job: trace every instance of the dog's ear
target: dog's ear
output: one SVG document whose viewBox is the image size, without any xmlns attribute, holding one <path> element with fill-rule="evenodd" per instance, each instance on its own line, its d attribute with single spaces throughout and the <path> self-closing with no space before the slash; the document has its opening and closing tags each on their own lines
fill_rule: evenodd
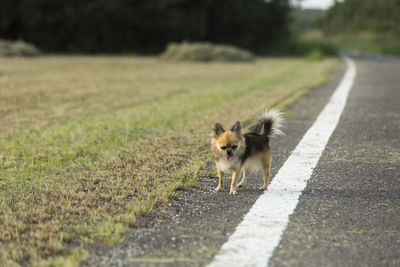
<svg viewBox="0 0 400 267">
<path fill-rule="evenodd" d="M 231 130 L 233 132 L 238 135 L 242 134 L 241 133 L 241 125 L 239 121 L 237 121 L 233 126 Z"/>
<path fill-rule="evenodd" d="M 220 136 L 224 131 L 225 133 L 225 131 L 222 126 L 222 125 L 217 122 L 214 127 L 213 132 L 214 130 L 214 137 L 216 138 Z"/>
</svg>

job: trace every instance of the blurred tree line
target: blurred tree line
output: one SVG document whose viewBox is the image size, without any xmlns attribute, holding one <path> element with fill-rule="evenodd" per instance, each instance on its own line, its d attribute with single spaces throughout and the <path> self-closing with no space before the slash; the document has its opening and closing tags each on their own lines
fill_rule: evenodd
<svg viewBox="0 0 400 267">
<path fill-rule="evenodd" d="M 0 38 L 16 40 L 20 39 L 33 43 L 43 50 L 62 52 L 108 53 L 121 52 L 157 53 L 163 50 L 168 42 L 191 41 L 208 41 L 218 43 L 230 44 L 249 49 L 255 52 L 262 53 L 289 37 L 290 15 L 289 0 L 84 0 L 0 0 Z"/>
<path fill-rule="evenodd" d="M 326 34 L 347 33 L 372 32 L 378 35 L 387 35 L 396 36 L 399 40 L 400 36 L 400 0 L 352 0 L 338 1 L 336 0 L 334 6 L 331 7 L 320 20 L 319 22 L 323 30 Z"/>
</svg>

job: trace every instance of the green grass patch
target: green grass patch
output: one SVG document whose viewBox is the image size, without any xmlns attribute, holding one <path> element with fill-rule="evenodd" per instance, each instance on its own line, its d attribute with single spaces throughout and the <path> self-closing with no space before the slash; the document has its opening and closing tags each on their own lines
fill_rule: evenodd
<svg viewBox="0 0 400 267">
<path fill-rule="evenodd" d="M 153 58 L 93 57 L 45 57 L 32 59 L 3 59 L 0 68 L 0 146 L 0 264 L 77 264 L 88 256 L 79 251 L 89 251 L 99 245 L 111 245 L 117 242 L 138 216 L 154 211 L 155 207 L 165 205 L 170 198 L 176 196 L 176 189 L 197 186 L 198 177 L 213 176 L 204 170 L 211 157 L 208 148 L 211 128 L 216 121 L 226 124 L 248 119 L 263 108 L 275 105 L 302 91 L 324 82 L 338 60 L 330 59 L 311 61 L 300 59 L 260 59 L 253 64 L 243 63 L 175 63 L 161 62 Z"/>
<path fill-rule="evenodd" d="M 400 56 L 400 41 L 399 37 L 395 36 L 385 35 L 380 35 L 376 33 L 370 32 L 346 33 L 342 33 L 328 36 L 324 36 L 321 31 L 316 30 L 305 32 L 301 39 L 301 42 L 312 43 L 324 42 L 331 45 L 331 46 L 343 51 L 355 51 L 362 52 L 370 54 L 385 55 L 389 55 Z"/>
</svg>

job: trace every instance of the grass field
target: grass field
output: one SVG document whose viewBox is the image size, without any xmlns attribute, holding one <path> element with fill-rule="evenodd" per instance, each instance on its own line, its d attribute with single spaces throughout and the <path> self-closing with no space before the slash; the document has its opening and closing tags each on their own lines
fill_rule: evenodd
<svg viewBox="0 0 400 267">
<path fill-rule="evenodd" d="M 283 103 L 324 82 L 338 60 L 309 61 L 301 59 L 260 59 L 255 63 L 175 63 L 161 62 L 154 58 L 114 57 L 58 57 L 16 58 L 0 58 L 0 265 L 26 264 L 33 265 L 74 265 L 85 258 L 98 244 L 111 245 L 117 242 L 138 216 L 154 211 L 155 207 L 165 204 L 180 187 L 196 186 L 198 177 L 209 175 L 204 172 L 205 165 L 212 159 L 208 149 L 211 129 L 216 121 L 231 125 L 236 119 L 247 120 L 264 108 Z"/>
</svg>

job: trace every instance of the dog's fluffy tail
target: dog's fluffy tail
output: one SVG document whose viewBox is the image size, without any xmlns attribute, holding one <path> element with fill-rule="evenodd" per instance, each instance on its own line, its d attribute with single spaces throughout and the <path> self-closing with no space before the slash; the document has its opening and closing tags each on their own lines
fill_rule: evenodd
<svg viewBox="0 0 400 267">
<path fill-rule="evenodd" d="M 285 134 L 280 130 L 284 123 L 284 120 L 280 111 L 273 109 L 266 109 L 257 115 L 255 119 L 254 124 L 249 128 L 250 132 L 250 133 L 254 133 L 262 135 L 266 135 L 269 138 L 276 135 L 281 135 Z"/>
</svg>

